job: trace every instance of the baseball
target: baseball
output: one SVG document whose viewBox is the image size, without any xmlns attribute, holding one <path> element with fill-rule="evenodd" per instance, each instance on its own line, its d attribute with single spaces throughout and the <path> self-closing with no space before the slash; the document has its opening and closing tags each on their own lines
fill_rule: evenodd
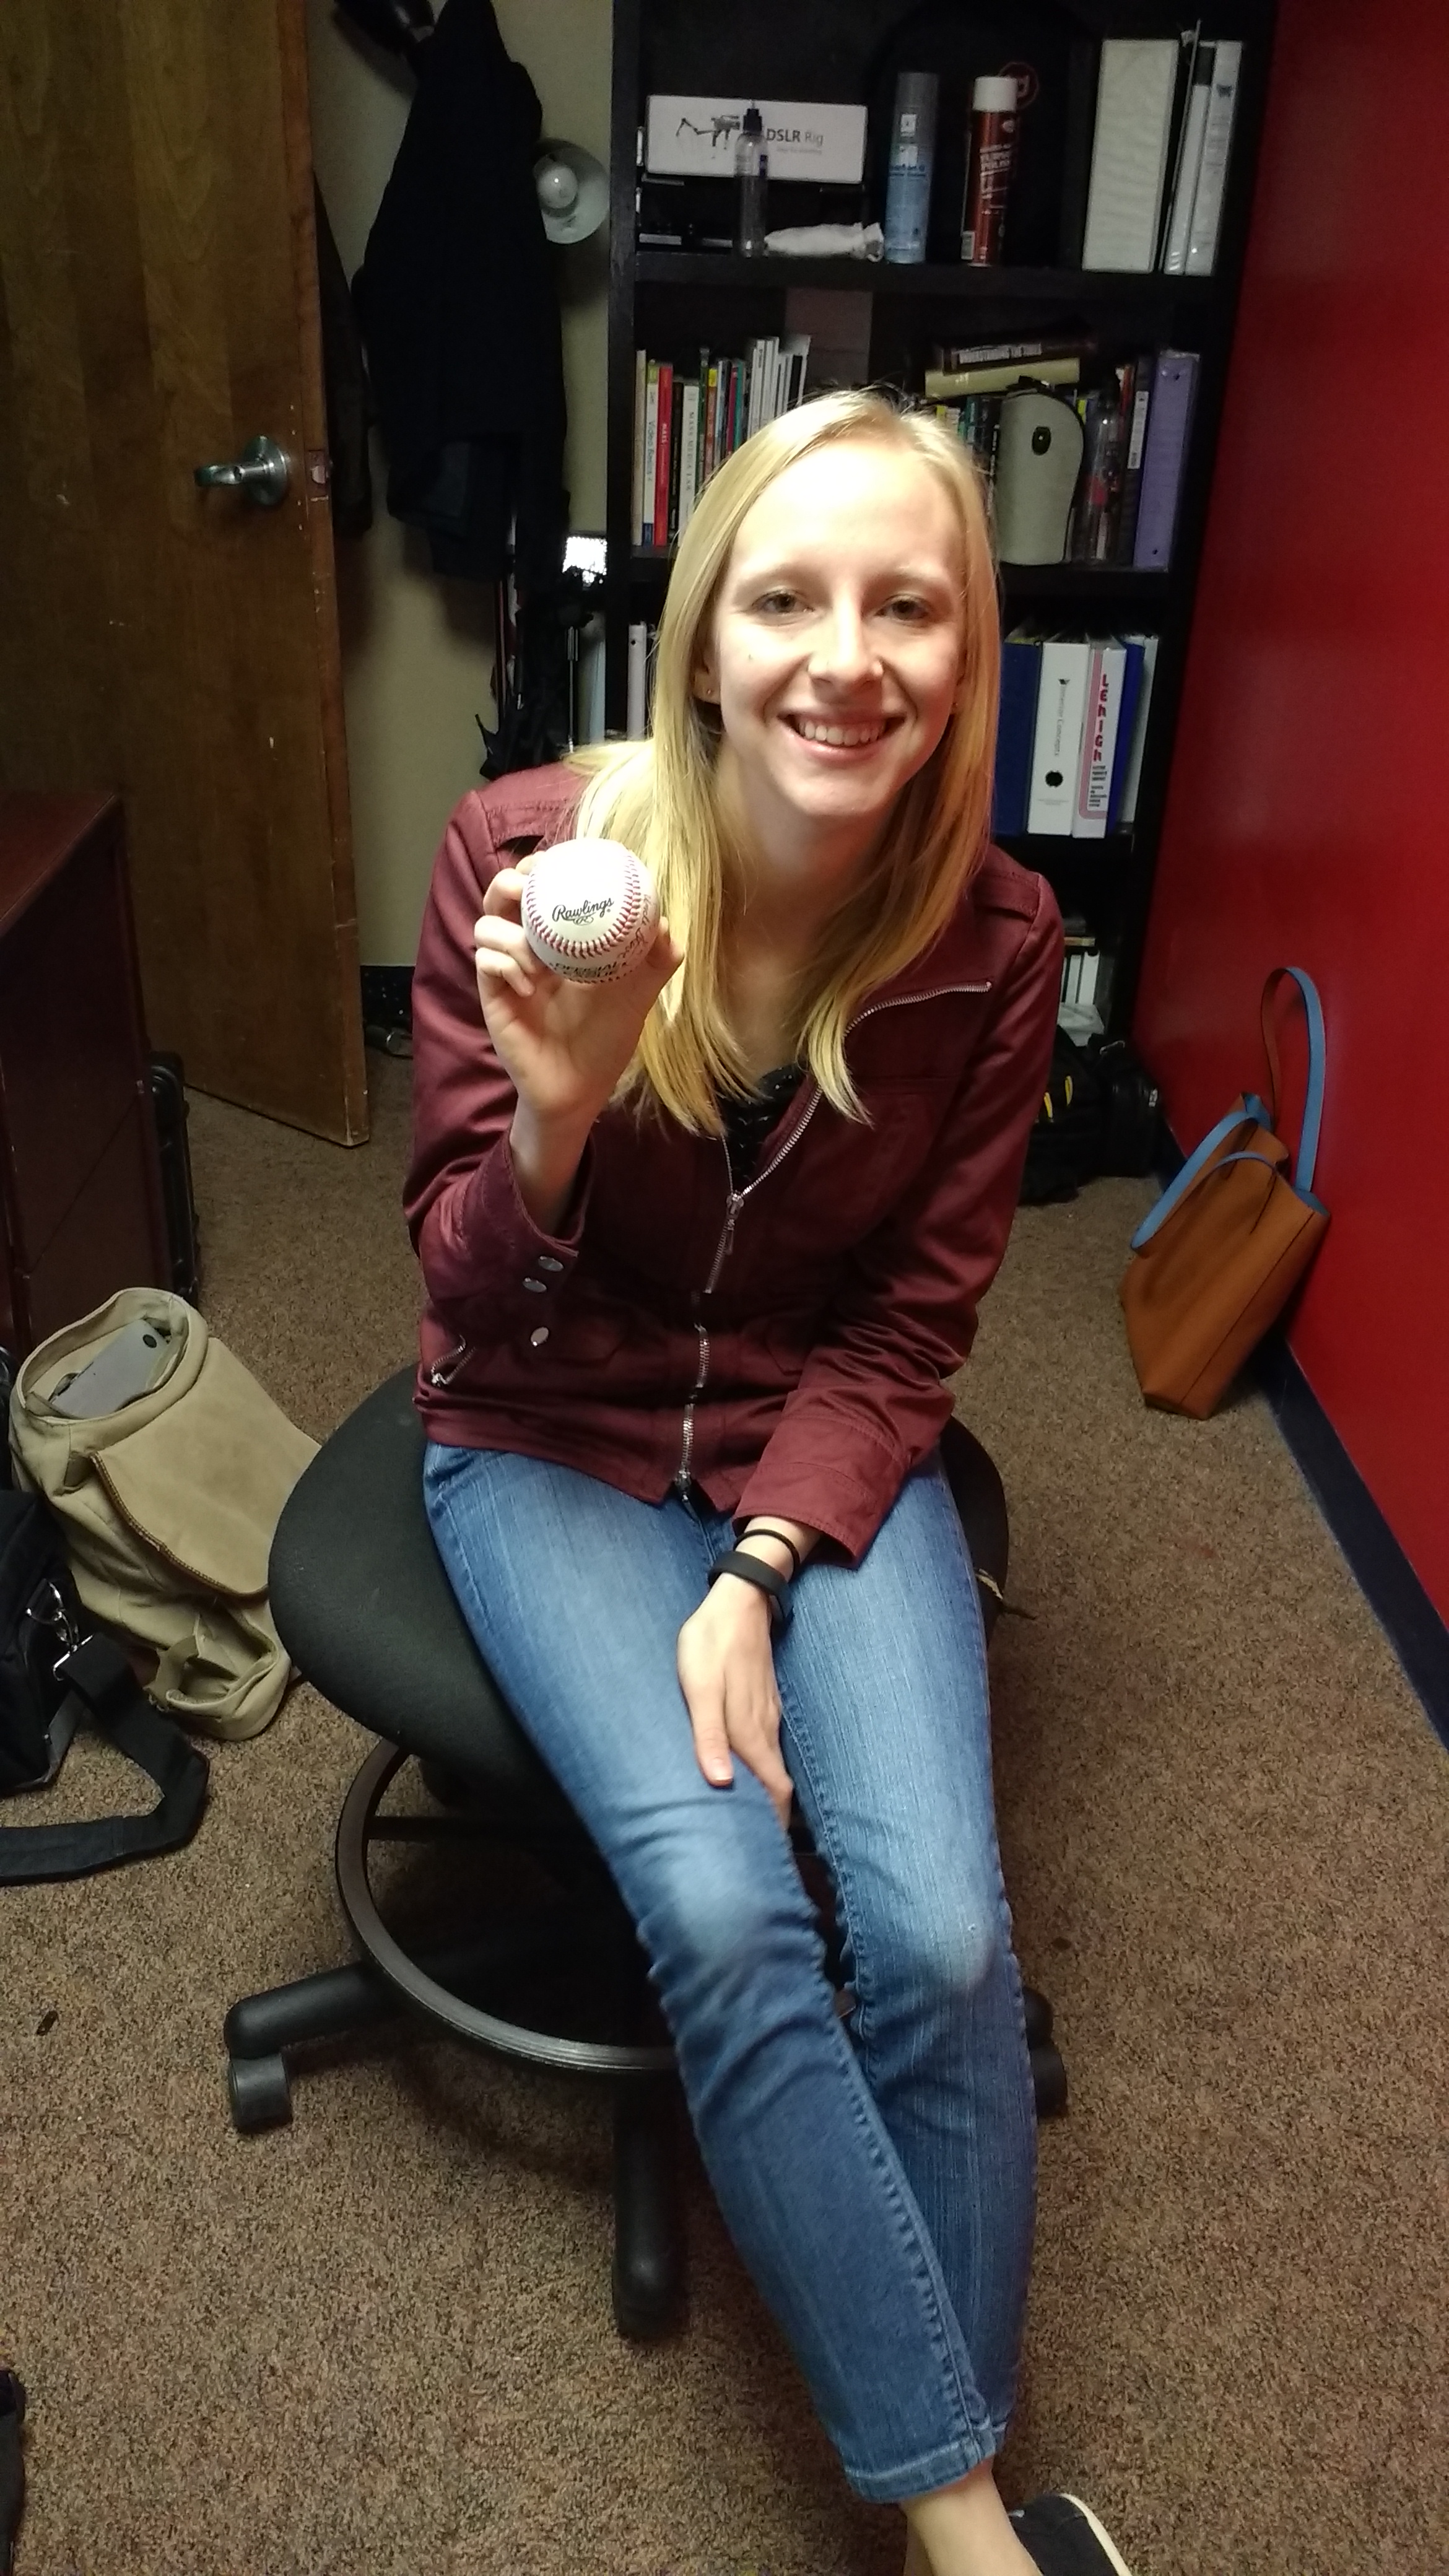
<svg viewBox="0 0 1449 2576">
<path fill-rule="evenodd" d="M 660 912 L 650 871 L 628 847 L 606 838 L 573 839 L 539 852 L 528 867 L 521 903 L 522 926 L 533 954 L 563 978 L 579 983 L 604 982 L 626 974 L 642 960 L 656 933 Z"/>
</svg>

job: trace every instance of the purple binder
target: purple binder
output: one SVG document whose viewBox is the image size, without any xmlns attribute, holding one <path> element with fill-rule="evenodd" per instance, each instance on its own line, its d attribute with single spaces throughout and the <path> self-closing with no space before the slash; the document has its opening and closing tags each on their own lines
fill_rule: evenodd
<svg viewBox="0 0 1449 2576">
<path fill-rule="evenodd" d="M 1164 570 L 1169 562 L 1183 474 L 1199 361 L 1196 353 L 1168 350 L 1159 353 L 1154 365 L 1133 557 L 1135 569 Z"/>
</svg>

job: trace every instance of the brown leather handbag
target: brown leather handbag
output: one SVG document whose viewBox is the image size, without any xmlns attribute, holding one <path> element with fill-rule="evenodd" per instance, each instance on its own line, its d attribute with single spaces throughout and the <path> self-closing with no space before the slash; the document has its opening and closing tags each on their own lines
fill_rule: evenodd
<svg viewBox="0 0 1449 2576">
<path fill-rule="evenodd" d="M 1262 1027 L 1270 1078 L 1269 1104 L 1249 1093 L 1207 1134 L 1131 1239 L 1133 1256 L 1119 1288 L 1129 1343 L 1146 1402 L 1201 1419 L 1208 1416 L 1307 1270 L 1328 1222 L 1328 1211 L 1311 1190 L 1324 1100 L 1325 1040 L 1321 1002 L 1310 976 L 1297 968 L 1279 967 L 1267 978 L 1262 999 Z M 1276 986 L 1285 975 L 1296 984 L 1307 1016 L 1309 1047 L 1308 1082 L 1296 1162 L 1276 1132 L 1281 1074 L 1269 1009 Z"/>
</svg>

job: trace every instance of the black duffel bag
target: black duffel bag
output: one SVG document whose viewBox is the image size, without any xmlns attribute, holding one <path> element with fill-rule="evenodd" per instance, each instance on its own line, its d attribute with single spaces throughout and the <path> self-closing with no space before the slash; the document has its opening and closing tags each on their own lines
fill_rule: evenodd
<svg viewBox="0 0 1449 2576">
<path fill-rule="evenodd" d="M 40 1497 L 12 1490 L 0 1486 L 0 1797 L 48 1785 L 56 1777 L 80 1722 L 89 1717 L 113 1746 L 150 1776 L 162 1793 L 152 1812 L 50 1826 L 0 1828 L 0 1883 L 73 1878 L 185 1843 L 197 1829 L 207 1795 L 208 1763 L 174 1723 L 154 1708 L 136 1683 L 126 1657 L 110 1639 L 94 1632 L 74 1588 L 58 1526 Z"/>
<path fill-rule="evenodd" d="M 1020 1193 L 1021 1204 L 1034 1205 L 1072 1199 L 1085 1182 L 1107 1174 L 1144 1176 L 1156 1168 L 1163 1140 L 1159 1088 L 1124 1040 L 1093 1040 L 1083 1047 L 1059 1027 L 1055 1039 L 1049 1081 L 1030 1137 Z"/>
</svg>

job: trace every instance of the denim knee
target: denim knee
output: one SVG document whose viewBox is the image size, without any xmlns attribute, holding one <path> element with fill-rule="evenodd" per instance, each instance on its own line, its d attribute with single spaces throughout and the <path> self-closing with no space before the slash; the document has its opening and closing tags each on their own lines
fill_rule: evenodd
<svg viewBox="0 0 1449 2576">
<path fill-rule="evenodd" d="M 737 2014 L 756 2040 L 774 2017 L 787 2012 L 794 1971 L 822 1977 L 823 1944 L 811 1909 L 793 1869 L 763 1873 L 748 1857 L 690 1848 L 673 1855 L 650 1892 L 638 1924 L 665 2007 L 682 2047 L 695 2030 L 718 2044 Z"/>
</svg>

